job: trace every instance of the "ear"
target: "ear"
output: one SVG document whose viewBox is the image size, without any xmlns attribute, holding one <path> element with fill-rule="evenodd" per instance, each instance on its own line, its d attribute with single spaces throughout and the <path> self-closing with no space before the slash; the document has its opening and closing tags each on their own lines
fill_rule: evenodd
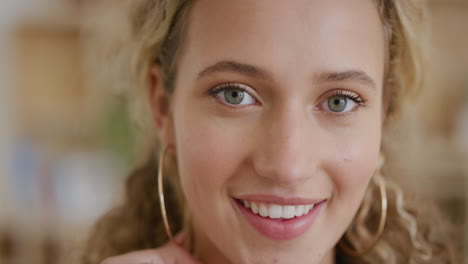
<svg viewBox="0 0 468 264">
<path fill-rule="evenodd" d="M 157 129 L 158 134 L 162 144 L 166 146 L 175 146 L 175 140 L 174 131 L 171 108 L 170 107 L 170 95 L 166 91 L 164 85 L 164 78 L 162 70 L 159 65 L 154 65 L 150 67 L 149 74 L 149 83 L 148 92 L 150 103 L 153 120 L 154 124 Z"/>
</svg>

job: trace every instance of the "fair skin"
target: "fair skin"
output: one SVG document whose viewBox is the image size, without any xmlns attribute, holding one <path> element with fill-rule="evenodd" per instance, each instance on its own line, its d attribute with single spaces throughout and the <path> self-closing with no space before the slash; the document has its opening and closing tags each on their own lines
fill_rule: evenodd
<svg viewBox="0 0 468 264">
<path fill-rule="evenodd" d="M 292 263 L 315 263 L 332 264 L 334 260 L 334 248 L 356 213 L 375 168 L 380 147 L 383 112 L 382 93 L 385 48 L 382 25 L 376 8 L 371 0 L 307 0 L 287 1 L 253 0 L 196 1 L 190 14 L 185 40 L 177 61 L 177 76 L 173 93 L 169 95 L 164 92 L 162 71 L 156 66 L 152 69 L 150 93 L 154 119 L 163 143 L 173 147 L 172 155 L 176 157 L 183 191 L 187 199 L 194 227 L 196 251 L 202 263 Z M 321 201 L 321 207 L 317 206 L 313 222 L 304 230 L 294 235 L 284 232 L 282 236 L 268 235 L 258 230 L 246 218 L 239 205 L 239 199 L 248 197 L 254 202 L 282 201 L 286 204 L 296 201 Z M 106 263 L 142 263 L 137 258 L 142 256 L 155 257 L 154 263 L 195 263 L 194 260 L 175 260 L 178 256 L 186 258 L 188 253 L 171 244 L 162 248 L 115 257 Z M 244 91 L 228 83 L 240 84 Z M 169 110 L 160 106 L 168 104 Z"/>
</svg>

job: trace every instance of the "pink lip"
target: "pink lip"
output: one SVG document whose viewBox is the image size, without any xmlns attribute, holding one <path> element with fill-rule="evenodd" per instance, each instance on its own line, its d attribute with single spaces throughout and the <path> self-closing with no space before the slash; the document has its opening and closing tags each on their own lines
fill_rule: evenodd
<svg viewBox="0 0 468 264">
<path fill-rule="evenodd" d="M 322 200 L 315 204 L 314 208 L 310 210 L 308 214 L 290 219 L 273 219 L 254 214 L 250 209 L 245 208 L 240 200 L 233 199 L 234 202 L 250 224 L 259 232 L 270 239 L 277 240 L 290 240 L 295 238 L 306 232 L 313 223 L 319 213 L 326 203 L 326 200 Z M 300 204 L 310 204 L 310 202 L 305 203 L 297 203 Z M 292 206 L 292 203 L 288 204 Z"/>
<path fill-rule="evenodd" d="M 325 200 L 323 199 L 310 199 L 295 197 L 287 198 L 278 196 L 270 195 L 242 195 L 234 197 L 235 199 L 252 201 L 254 202 L 258 202 L 268 204 L 289 205 L 297 205 L 316 204 L 321 202 Z"/>
</svg>

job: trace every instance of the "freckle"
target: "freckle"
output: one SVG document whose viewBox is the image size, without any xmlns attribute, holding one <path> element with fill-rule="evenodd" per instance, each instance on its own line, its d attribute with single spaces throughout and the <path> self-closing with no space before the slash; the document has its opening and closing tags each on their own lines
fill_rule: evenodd
<svg viewBox="0 0 468 264">
<path fill-rule="evenodd" d="M 274 260 L 274 263 L 278 263 L 278 259 L 276 257 Z"/>
<path fill-rule="evenodd" d="M 351 159 L 344 158 L 344 162 L 347 163 L 351 162 Z"/>
</svg>

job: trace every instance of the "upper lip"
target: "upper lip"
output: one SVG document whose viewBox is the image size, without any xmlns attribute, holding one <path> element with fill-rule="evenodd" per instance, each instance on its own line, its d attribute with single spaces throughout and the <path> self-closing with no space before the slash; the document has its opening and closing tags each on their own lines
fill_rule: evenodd
<svg viewBox="0 0 468 264">
<path fill-rule="evenodd" d="M 256 202 L 269 204 L 288 205 L 301 205 L 316 204 L 326 200 L 327 199 L 316 199 L 296 197 L 284 197 L 275 195 L 261 194 L 248 194 L 250 195 L 246 195 L 234 196 L 235 199 L 243 200 L 247 200 L 252 202 Z"/>
</svg>

